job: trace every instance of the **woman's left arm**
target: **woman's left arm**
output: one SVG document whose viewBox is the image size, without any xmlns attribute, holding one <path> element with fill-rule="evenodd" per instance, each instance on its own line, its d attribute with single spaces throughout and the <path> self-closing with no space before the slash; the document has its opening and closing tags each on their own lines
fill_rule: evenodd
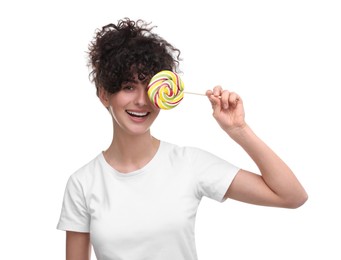
<svg viewBox="0 0 341 260">
<path fill-rule="evenodd" d="M 244 120 L 245 116 L 242 99 L 235 93 L 224 90 L 219 85 L 206 93 L 212 105 L 213 111 L 213 115 L 223 130 L 237 143 L 244 149 L 259 168 L 261 175 L 244 170 L 240 170 L 231 184 L 224 198 L 230 198 L 249 203 L 259 205 L 292 208 L 296 208 L 304 204 L 308 197 L 306 192 L 294 174 L 284 161 L 256 135 Z"/>
</svg>

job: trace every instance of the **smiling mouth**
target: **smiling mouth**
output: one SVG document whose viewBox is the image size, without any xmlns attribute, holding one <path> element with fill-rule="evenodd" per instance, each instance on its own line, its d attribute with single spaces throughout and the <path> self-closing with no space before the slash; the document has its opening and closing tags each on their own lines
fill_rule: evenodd
<svg viewBox="0 0 341 260">
<path fill-rule="evenodd" d="M 151 112 L 138 112 L 128 111 L 126 110 L 127 113 L 131 116 L 141 118 L 148 116 L 150 113 Z"/>
</svg>

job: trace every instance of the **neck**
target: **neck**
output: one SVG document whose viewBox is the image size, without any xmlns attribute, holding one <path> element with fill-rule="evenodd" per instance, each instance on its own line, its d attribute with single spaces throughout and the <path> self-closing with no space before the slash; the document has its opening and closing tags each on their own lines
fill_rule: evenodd
<svg viewBox="0 0 341 260">
<path fill-rule="evenodd" d="M 114 133 L 113 141 L 109 147 L 104 153 L 104 155 L 107 161 L 112 167 L 121 172 L 130 172 L 141 168 L 149 162 L 153 157 L 157 151 L 159 146 L 160 141 L 153 137 L 148 130 L 145 134 L 139 135 L 130 135 L 124 134 L 124 136 L 120 133 Z"/>
</svg>

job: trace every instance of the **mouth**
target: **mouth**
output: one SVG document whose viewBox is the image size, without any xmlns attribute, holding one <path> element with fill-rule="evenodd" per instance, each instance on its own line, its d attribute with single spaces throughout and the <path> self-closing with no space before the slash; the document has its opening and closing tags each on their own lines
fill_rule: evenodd
<svg viewBox="0 0 341 260">
<path fill-rule="evenodd" d="M 148 116 L 150 113 L 151 112 L 139 112 L 126 110 L 126 111 L 129 115 L 134 117 L 141 118 Z"/>
</svg>

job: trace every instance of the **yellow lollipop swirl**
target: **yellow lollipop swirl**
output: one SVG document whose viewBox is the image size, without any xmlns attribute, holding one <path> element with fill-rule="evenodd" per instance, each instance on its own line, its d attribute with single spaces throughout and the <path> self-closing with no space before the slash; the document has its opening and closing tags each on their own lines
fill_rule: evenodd
<svg viewBox="0 0 341 260">
<path fill-rule="evenodd" d="M 184 88 L 184 84 L 180 77 L 175 73 L 171 71 L 167 70 L 163 70 L 153 76 L 148 86 L 148 94 L 149 98 L 154 105 L 158 108 L 168 110 L 173 108 L 178 105 L 183 98 L 184 94 L 183 92 Z"/>
</svg>

